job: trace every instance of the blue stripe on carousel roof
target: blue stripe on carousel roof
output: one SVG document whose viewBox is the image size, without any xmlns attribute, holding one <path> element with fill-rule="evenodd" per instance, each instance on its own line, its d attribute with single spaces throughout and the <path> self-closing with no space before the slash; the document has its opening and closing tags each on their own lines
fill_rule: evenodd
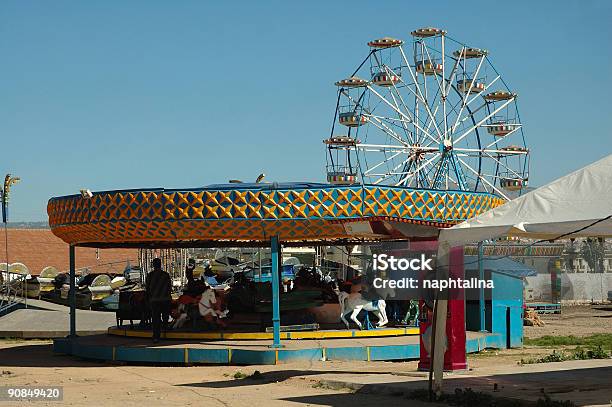
<svg viewBox="0 0 612 407">
<path fill-rule="evenodd" d="M 102 194 L 116 193 L 119 192 L 125 193 L 156 192 L 162 192 L 166 190 L 163 188 L 138 188 L 134 189 L 124 189 L 114 190 L 92 191 L 93 195 Z M 81 197 L 80 193 L 68 195 L 53 197 L 49 199 L 50 202 L 56 200 Z"/>
<path fill-rule="evenodd" d="M 211 184 L 200 189 L 205 190 L 238 190 L 242 189 L 255 190 L 278 190 L 289 189 L 322 188 L 332 186 L 332 184 L 309 182 L 272 182 L 270 183 L 240 183 L 218 184 Z"/>
<path fill-rule="evenodd" d="M 416 188 L 375 184 L 369 184 L 339 185 L 326 183 L 306 182 L 273 182 L 271 183 L 245 183 L 213 184 L 201 187 L 172 189 L 160 188 L 123 189 L 96 191 L 91 192 L 96 195 L 119 193 L 131 193 L 150 192 L 163 193 L 186 192 L 215 191 L 247 190 L 252 191 L 281 191 L 307 189 L 332 189 L 341 190 L 352 189 L 354 190 L 372 188 L 413 191 L 439 193 L 449 193 L 494 196 L 493 194 L 483 191 L 440 190 L 428 188 Z M 81 197 L 80 193 L 49 198 L 49 202 L 73 198 L 77 198 Z"/>
</svg>

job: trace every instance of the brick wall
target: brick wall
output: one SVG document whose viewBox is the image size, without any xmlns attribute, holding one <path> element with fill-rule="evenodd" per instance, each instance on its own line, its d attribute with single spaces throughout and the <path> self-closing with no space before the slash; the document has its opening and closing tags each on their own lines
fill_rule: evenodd
<svg viewBox="0 0 612 407">
<path fill-rule="evenodd" d="M 57 237 L 48 229 L 8 229 L 8 251 L 10 263 L 19 262 L 24 263 L 30 270 L 31 274 L 38 275 L 45 266 L 53 266 L 62 271 L 67 271 L 69 267 L 69 245 Z M 138 253 L 137 249 L 99 249 L 97 258 L 96 249 L 76 247 L 76 268 L 88 267 L 93 273 L 119 273 L 123 271 L 128 260 L 133 264 L 137 264 Z M 0 263 L 6 262 L 5 233 L 3 227 L 0 231 Z"/>
</svg>

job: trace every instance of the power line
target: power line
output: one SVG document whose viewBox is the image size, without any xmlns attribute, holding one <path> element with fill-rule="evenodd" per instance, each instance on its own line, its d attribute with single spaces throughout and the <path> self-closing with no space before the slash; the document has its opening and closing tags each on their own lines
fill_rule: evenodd
<svg viewBox="0 0 612 407">
<path fill-rule="evenodd" d="M 599 219 L 592 223 L 588 225 L 575 230 L 570 232 L 568 232 L 551 239 L 540 239 L 522 247 L 525 249 L 533 246 L 537 244 L 548 242 L 561 239 L 568 236 L 578 233 L 591 227 L 597 224 L 612 218 L 612 214 L 606 217 Z M 487 260 L 497 261 L 502 259 L 511 257 L 513 255 L 509 253 L 503 256 L 497 257 L 488 257 Z M 479 263 L 479 260 L 468 262 L 464 262 L 463 266 Z M 438 267 L 446 267 L 457 266 L 453 264 L 449 264 L 447 265 Z"/>
</svg>

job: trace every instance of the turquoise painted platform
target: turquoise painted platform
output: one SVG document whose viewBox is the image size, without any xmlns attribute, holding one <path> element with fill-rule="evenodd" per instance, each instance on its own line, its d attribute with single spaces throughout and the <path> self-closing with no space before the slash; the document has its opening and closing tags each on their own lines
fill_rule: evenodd
<svg viewBox="0 0 612 407">
<path fill-rule="evenodd" d="M 385 338 L 349 339 L 335 339 L 312 341 L 287 341 L 285 349 L 269 349 L 266 341 L 255 341 L 247 347 L 237 342 L 212 341 L 206 342 L 191 342 L 163 341 L 155 345 L 148 340 L 112 337 L 104 335 L 93 336 L 73 339 L 55 339 L 53 345 L 54 352 L 88 359 L 147 364 L 163 364 L 182 365 L 205 364 L 242 365 L 271 365 L 299 361 L 379 361 L 412 360 L 419 358 L 418 336 Z M 504 344 L 503 338 L 497 334 L 485 334 L 468 332 L 466 348 L 468 353 L 478 352 L 487 348 L 502 348 Z"/>
<path fill-rule="evenodd" d="M 389 337 L 415 335 L 419 335 L 419 327 L 385 327 L 381 328 L 366 330 L 350 329 L 327 329 L 311 331 L 286 331 L 280 333 L 280 340 L 328 339 Z M 195 332 L 187 331 L 174 330 L 161 333 L 162 339 L 179 340 L 240 340 L 244 341 L 261 340 L 273 340 L 273 332 L 237 331 L 209 331 Z M 124 326 L 114 326 L 108 328 L 108 335 L 137 338 L 152 338 L 152 331 Z"/>
</svg>

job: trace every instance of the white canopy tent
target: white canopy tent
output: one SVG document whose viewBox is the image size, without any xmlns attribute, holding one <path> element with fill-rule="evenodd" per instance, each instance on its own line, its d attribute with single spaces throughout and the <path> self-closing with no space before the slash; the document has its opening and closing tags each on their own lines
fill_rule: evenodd
<svg viewBox="0 0 612 407">
<path fill-rule="evenodd" d="M 451 247 L 460 246 L 470 243 L 493 239 L 503 236 L 521 236 L 534 239 L 552 240 L 561 238 L 584 237 L 612 237 L 612 154 L 602 159 L 478 216 L 447 229 L 441 230 L 439 236 L 438 260 L 440 277 L 448 273 L 448 254 Z M 434 390 L 439 394 L 442 386 L 443 361 L 445 349 L 442 345 L 434 349 L 432 362 L 434 381 Z M 435 327 L 445 327 L 447 315 L 447 300 L 438 300 L 435 307 Z M 445 329 L 435 329 L 435 343 L 446 343 Z"/>
<path fill-rule="evenodd" d="M 486 240 L 508 235 L 521 236 L 536 239 L 554 239 L 560 236 L 564 238 L 575 237 L 612 236 L 612 154 L 600 160 L 530 192 L 503 205 L 450 228 L 442 230 L 439 235 L 439 243 L 448 242 L 450 247 Z"/>
</svg>

